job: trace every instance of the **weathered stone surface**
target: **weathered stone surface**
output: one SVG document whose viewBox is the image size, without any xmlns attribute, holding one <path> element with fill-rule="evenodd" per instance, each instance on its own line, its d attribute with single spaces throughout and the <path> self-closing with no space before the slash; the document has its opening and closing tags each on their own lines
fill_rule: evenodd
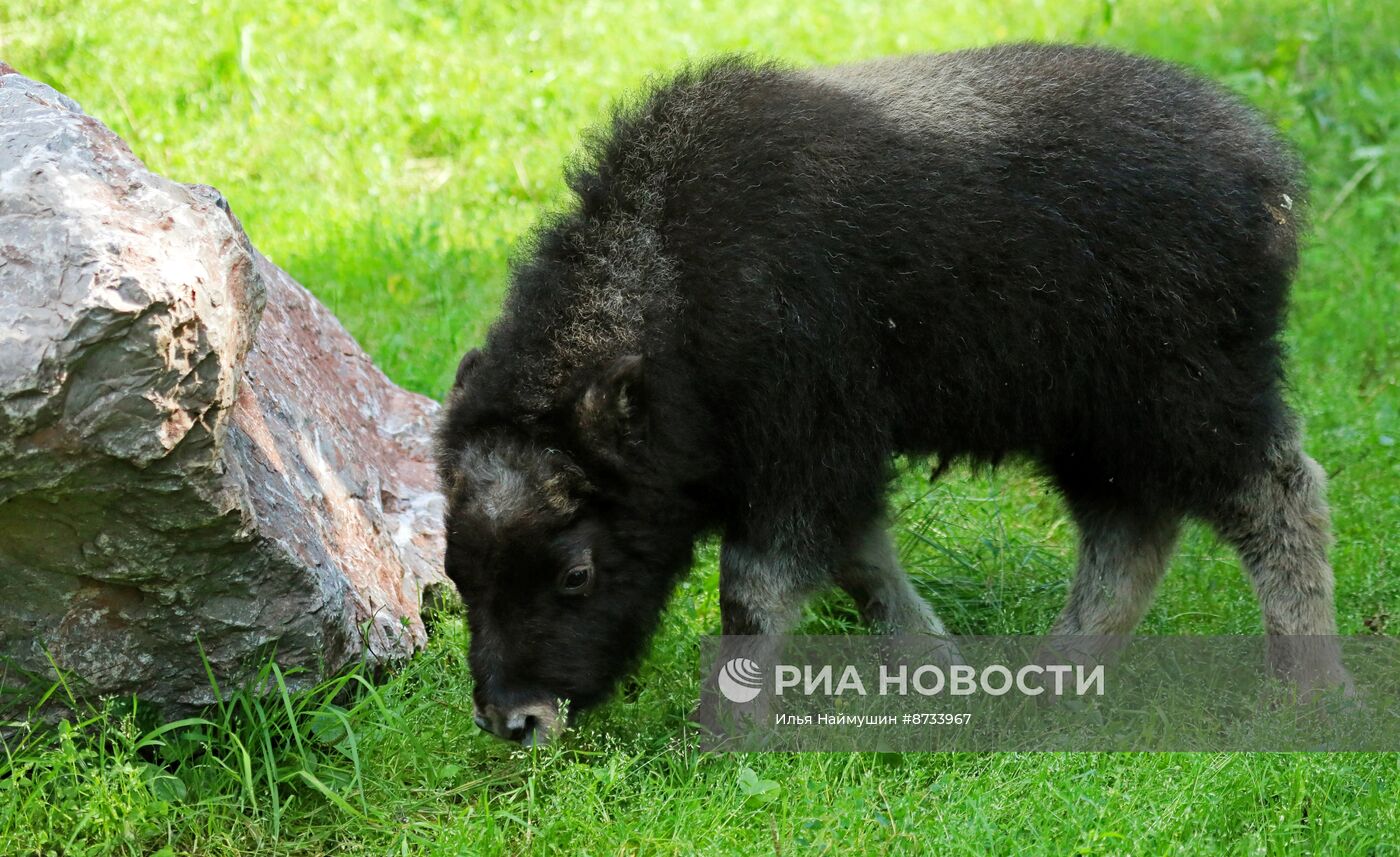
<svg viewBox="0 0 1400 857">
<path fill-rule="evenodd" d="M 441 584 L 441 510 L 431 463 L 430 427 L 437 405 L 392 386 L 321 303 L 253 249 L 222 197 L 210 187 L 181 185 L 151 173 L 112 132 L 65 97 L 0 65 L 0 687 L 13 697 L 21 686 L 50 683 L 56 663 L 83 695 L 136 694 L 174 710 L 212 700 L 200 649 L 224 684 L 237 684 L 272 650 L 283 667 L 304 666 L 299 680 L 306 683 L 363 656 L 376 664 L 405 658 L 426 639 L 418 611 L 426 589 Z"/>
</svg>

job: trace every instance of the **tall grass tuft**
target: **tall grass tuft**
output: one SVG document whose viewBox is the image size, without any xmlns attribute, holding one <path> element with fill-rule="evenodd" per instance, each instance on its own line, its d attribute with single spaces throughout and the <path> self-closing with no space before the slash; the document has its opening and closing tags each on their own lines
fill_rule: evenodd
<svg viewBox="0 0 1400 857">
<path fill-rule="evenodd" d="M 370 825 L 380 821 L 363 796 L 364 776 L 356 724 L 368 715 L 385 725 L 393 718 L 360 665 L 299 692 L 288 682 L 297 672 L 283 670 L 270 655 L 245 685 L 227 692 L 209 673 L 216 701 L 200 715 L 161 724 L 157 713 L 134 698 L 83 704 L 68 696 L 74 713 L 53 723 L 34 710 L 26 717 L 6 722 L 0 735 L 0 854 L 16 853 L 22 833 L 23 848 L 39 853 L 69 854 L 89 850 L 116 853 L 149 853 L 141 844 L 155 840 L 211 844 L 236 831 L 268 846 L 282 839 L 285 815 L 294 807 L 301 818 L 320 807 Z"/>
</svg>

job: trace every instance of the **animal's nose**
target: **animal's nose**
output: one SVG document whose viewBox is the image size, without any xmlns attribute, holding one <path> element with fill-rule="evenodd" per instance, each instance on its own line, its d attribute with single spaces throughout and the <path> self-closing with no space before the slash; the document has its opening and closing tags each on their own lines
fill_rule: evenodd
<svg viewBox="0 0 1400 857">
<path fill-rule="evenodd" d="M 536 715 L 506 714 L 492 707 L 487 709 L 488 713 L 477 711 L 474 715 L 474 722 L 480 728 L 497 736 L 512 741 L 521 742 L 536 728 Z"/>
<path fill-rule="evenodd" d="M 473 718 L 476 725 L 483 730 L 507 740 L 517 742 L 526 747 L 545 744 L 562 730 L 564 725 L 557 706 L 553 703 L 536 702 L 512 707 L 502 707 L 490 704 L 475 706 Z"/>
</svg>

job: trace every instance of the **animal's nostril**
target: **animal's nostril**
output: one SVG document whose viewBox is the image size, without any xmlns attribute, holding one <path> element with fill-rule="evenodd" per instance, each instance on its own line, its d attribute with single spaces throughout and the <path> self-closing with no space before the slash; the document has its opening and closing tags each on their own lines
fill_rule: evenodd
<svg viewBox="0 0 1400 857">
<path fill-rule="evenodd" d="M 473 721 L 477 727 L 484 731 L 491 732 L 492 730 L 489 721 L 480 713 L 478 712 L 473 714 Z"/>
<path fill-rule="evenodd" d="M 517 714 L 510 717 L 507 722 L 508 732 L 506 736 L 510 741 L 522 742 L 533 733 L 538 722 L 536 715 L 523 715 Z"/>
</svg>

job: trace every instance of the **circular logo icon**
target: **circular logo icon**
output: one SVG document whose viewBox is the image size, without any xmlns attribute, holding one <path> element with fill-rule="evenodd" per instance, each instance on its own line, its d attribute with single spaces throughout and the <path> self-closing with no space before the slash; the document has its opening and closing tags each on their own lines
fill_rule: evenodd
<svg viewBox="0 0 1400 857">
<path fill-rule="evenodd" d="M 744 657 L 737 657 L 728 661 L 719 672 L 717 683 L 722 694 L 733 703 L 746 703 L 754 699 L 762 690 L 762 678 L 760 666 L 752 660 Z"/>
</svg>

